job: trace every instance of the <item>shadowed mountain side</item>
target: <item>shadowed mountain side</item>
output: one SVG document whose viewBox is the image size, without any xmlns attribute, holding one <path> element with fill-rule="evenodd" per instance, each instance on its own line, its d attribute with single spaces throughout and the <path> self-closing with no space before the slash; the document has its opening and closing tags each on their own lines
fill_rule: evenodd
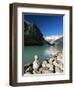
<svg viewBox="0 0 74 90">
<path fill-rule="evenodd" d="M 63 37 L 60 38 L 54 41 L 56 42 L 54 42 L 56 45 L 63 46 Z"/>
<path fill-rule="evenodd" d="M 28 46 L 33 45 L 41 45 L 48 44 L 49 46 L 49 43 L 43 38 L 43 34 L 41 33 L 39 29 L 36 25 L 25 20 L 24 23 L 24 43 L 25 47 L 27 44 Z"/>
</svg>

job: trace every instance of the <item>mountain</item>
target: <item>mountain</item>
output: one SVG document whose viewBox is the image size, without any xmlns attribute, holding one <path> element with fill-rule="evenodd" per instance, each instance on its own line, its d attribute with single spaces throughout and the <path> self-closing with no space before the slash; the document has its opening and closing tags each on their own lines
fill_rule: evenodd
<svg viewBox="0 0 74 90">
<path fill-rule="evenodd" d="M 56 36 L 51 36 L 45 37 L 45 40 L 49 42 L 51 45 L 60 44 L 61 43 L 62 45 L 63 41 L 63 36 L 59 35 L 58 36 L 54 35 Z"/>
<path fill-rule="evenodd" d="M 63 47 L 63 37 L 60 37 L 60 38 L 54 41 L 55 45 L 58 45 Z"/>
<path fill-rule="evenodd" d="M 24 21 L 24 45 L 40 45 L 49 44 L 43 37 L 43 35 L 38 27 L 34 24 L 25 20 Z"/>
</svg>

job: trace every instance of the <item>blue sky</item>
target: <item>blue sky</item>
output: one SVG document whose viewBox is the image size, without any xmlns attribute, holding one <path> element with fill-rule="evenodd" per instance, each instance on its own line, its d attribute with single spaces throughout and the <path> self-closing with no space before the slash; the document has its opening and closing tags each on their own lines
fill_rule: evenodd
<svg viewBox="0 0 74 90">
<path fill-rule="evenodd" d="M 54 36 L 59 35 L 63 35 L 63 16 L 58 15 L 54 16 L 48 15 L 42 15 L 44 16 L 40 15 L 36 15 L 26 14 L 28 15 L 24 15 L 24 19 L 37 25 L 37 26 L 43 34 L 44 37 L 48 36 L 52 36 L 53 35 Z"/>
</svg>

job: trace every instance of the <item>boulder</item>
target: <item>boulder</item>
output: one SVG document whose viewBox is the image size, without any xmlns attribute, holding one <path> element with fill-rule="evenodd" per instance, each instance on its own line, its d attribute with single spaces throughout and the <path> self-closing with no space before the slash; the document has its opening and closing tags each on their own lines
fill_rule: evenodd
<svg viewBox="0 0 74 90">
<path fill-rule="evenodd" d="M 33 66 L 33 70 L 37 71 L 40 66 L 40 63 L 38 59 L 39 59 L 37 55 L 35 55 L 34 58 Z"/>
</svg>

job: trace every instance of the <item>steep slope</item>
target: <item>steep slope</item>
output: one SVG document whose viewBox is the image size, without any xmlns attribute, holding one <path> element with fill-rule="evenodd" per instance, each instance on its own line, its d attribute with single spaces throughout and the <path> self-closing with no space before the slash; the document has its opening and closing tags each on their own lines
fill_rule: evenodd
<svg viewBox="0 0 74 90">
<path fill-rule="evenodd" d="M 63 37 L 60 38 L 54 41 L 55 44 L 58 45 L 64 46 L 63 45 Z"/>
<path fill-rule="evenodd" d="M 44 40 L 43 35 L 40 31 L 38 27 L 36 25 L 25 20 L 24 23 L 24 45 L 44 45 L 45 43 L 50 44 L 48 42 Z"/>
</svg>

